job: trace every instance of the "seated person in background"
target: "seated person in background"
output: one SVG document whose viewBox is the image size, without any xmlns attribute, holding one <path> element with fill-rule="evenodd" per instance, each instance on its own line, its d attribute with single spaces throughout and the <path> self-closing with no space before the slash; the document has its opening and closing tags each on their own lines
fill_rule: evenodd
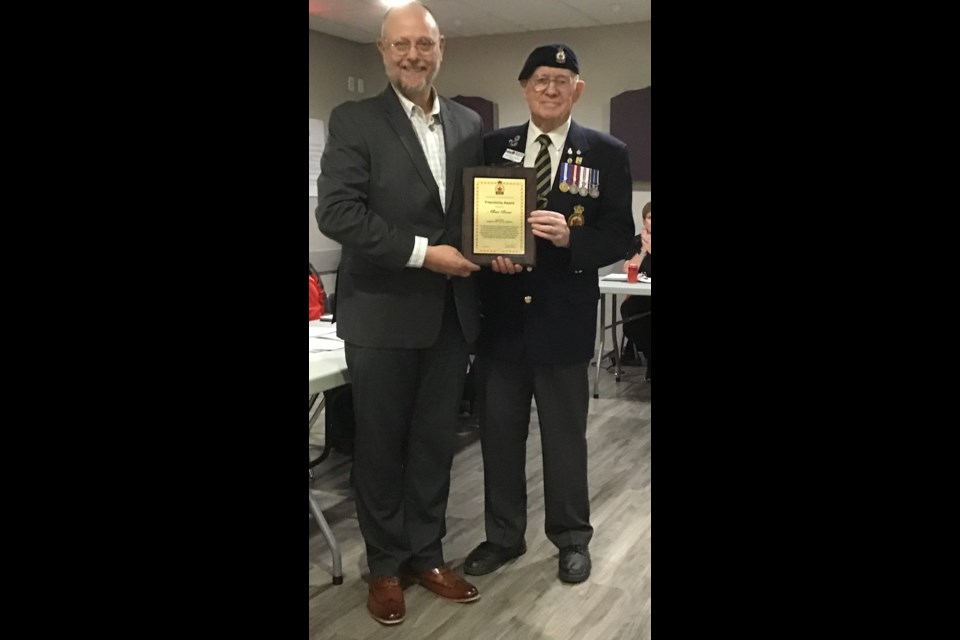
<svg viewBox="0 0 960 640">
<path fill-rule="evenodd" d="M 623 266 L 623 272 L 627 272 L 629 263 L 639 264 L 639 273 L 644 274 L 652 279 L 651 201 L 646 204 L 642 211 L 642 226 L 640 235 L 636 239 L 635 244 Z M 634 343 L 642 352 L 647 363 L 645 379 L 650 380 L 651 374 L 650 362 L 651 340 L 651 317 L 650 314 L 624 323 L 623 330 L 625 337 Z M 626 319 L 651 310 L 651 296 L 627 296 L 620 309 L 621 313 L 621 318 Z"/>
</svg>

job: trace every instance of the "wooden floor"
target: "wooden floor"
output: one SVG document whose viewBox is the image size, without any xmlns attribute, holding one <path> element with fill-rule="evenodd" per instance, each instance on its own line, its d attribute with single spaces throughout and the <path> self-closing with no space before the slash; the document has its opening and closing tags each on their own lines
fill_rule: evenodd
<svg viewBox="0 0 960 640">
<path fill-rule="evenodd" d="M 539 430 L 535 407 L 532 412 L 527 461 L 529 508 L 526 555 L 490 575 L 467 578 L 480 590 L 481 600 L 467 604 L 447 602 L 416 584 L 405 589 L 406 617 L 404 623 L 387 628 L 373 620 L 366 611 L 367 567 L 349 482 L 350 459 L 336 451 L 316 469 L 311 488 L 341 547 L 344 583 L 331 585 L 329 548 L 310 517 L 309 622 L 311 640 L 341 638 L 444 639 L 469 640 L 515 639 L 584 640 L 647 639 L 651 638 L 650 595 L 651 423 L 651 384 L 643 381 L 643 367 L 626 367 L 624 376 L 618 384 L 611 373 L 601 372 L 600 399 L 591 398 L 588 425 L 591 522 L 595 530 L 590 547 L 593 564 L 591 577 L 580 585 L 567 585 L 557 580 L 557 549 L 546 539 L 543 529 L 544 504 Z M 465 556 L 484 539 L 482 462 L 475 419 L 465 418 L 460 422 L 461 447 L 454 459 L 444 547 L 447 562 L 461 574 Z M 322 418 L 311 435 L 311 445 L 322 444 Z"/>
</svg>

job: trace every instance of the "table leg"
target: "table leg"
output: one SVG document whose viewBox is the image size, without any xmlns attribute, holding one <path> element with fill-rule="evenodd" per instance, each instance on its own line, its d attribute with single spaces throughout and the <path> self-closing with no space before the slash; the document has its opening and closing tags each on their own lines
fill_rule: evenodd
<svg viewBox="0 0 960 640">
<path fill-rule="evenodd" d="M 310 493 L 309 498 L 310 511 L 320 527 L 323 536 L 327 542 L 331 552 L 332 560 L 332 581 L 335 586 L 343 583 L 343 577 L 340 548 L 312 493 Z"/>
<path fill-rule="evenodd" d="M 596 371 L 593 398 L 598 400 L 598 387 L 600 374 L 601 364 L 604 352 L 604 340 L 606 328 L 605 323 L 605 294 L 601 292 L 600 307 L 600 336 L 599 349 L 596 361 Z"/>
<path fill-rule="evenodd" d="M 312 432 L 316 422 L 322 414 L 326 418 L 324 411 L 325 398 L 321 392 L 310 397 L 310 407 L 313 412 L 309 418 L 309 427 L 308 432 Z M 331 450 L 329 434 L 325 427 L 324 446 L 320 456 L 316 459 L 310 462 L 309 469 L 310 479 L 313 480 L 313 468 L 323 462 L 327 457 Z M 326 420 L 326 424 L 329 424 L 329 420 Z"/>
<path fill-rule="evenodd" d="M 615 380 L 619 383 L 622 372 L 620 364 L 620 343 L 617 334 L 617 294 L 611 294 L 611 316 L 612 320 L 611 325 L 612 341 L 614 357 Z"/>
</svg>

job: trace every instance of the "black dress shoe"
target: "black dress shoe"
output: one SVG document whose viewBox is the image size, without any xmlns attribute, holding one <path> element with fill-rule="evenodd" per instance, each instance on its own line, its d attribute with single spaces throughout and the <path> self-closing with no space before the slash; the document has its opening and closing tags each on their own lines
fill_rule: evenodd
<svg viewBox="0 0 960 640">
<path fill-rule="evenodd" d="M 519 545 L 512 547 L 503 547 L 485 541 L 476 547 L 467 557 L 464 564 L 464 574 L 476 576 L 483 575 L 493 572 L 508 562 L 518 557 L 526 552 L 525 542 L 521 541 Z"/>
<path fill-rule="evenodd" d="M 591 569 L 591 561 L 589 552 L 587 546 L 583 545 L 572 545 L 560 548 L 559 561 L 559 579 L 564 582 L 571 583 L 579 583 L 584 581 L 589 577 Z"/>
</svg>

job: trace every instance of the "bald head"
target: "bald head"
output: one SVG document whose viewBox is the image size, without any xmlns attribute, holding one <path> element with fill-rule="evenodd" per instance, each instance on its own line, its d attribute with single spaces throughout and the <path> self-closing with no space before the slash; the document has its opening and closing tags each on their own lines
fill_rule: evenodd
<svg viewBox="0 0 960 640">
<path fill-rule="evenodd" d="M 418 2 L 412 2 L 406 5 L 391 9 L 384 16 L 378 48 L 382 56 L 386 74 L 392 85 L 404 96 L 426 111 L 432 104 L 433 82 L 440 68 L 444 46 L 444 39 L 433 16 L 427 8 Z"/>
<path fill-rule="evenodd" d="M 422 19 L 426 19 L 428 23 L 439 33 L 439 28 L 431 11 L 424 5 L 420 2 L 414 0 L 405 5 L 388 9 L 383 18 L 381 26 L 381 39 L 386 39 L 387 25 L 392 16 L 398 16 L 401 18 L 408 15 Z"/>
</svg>

